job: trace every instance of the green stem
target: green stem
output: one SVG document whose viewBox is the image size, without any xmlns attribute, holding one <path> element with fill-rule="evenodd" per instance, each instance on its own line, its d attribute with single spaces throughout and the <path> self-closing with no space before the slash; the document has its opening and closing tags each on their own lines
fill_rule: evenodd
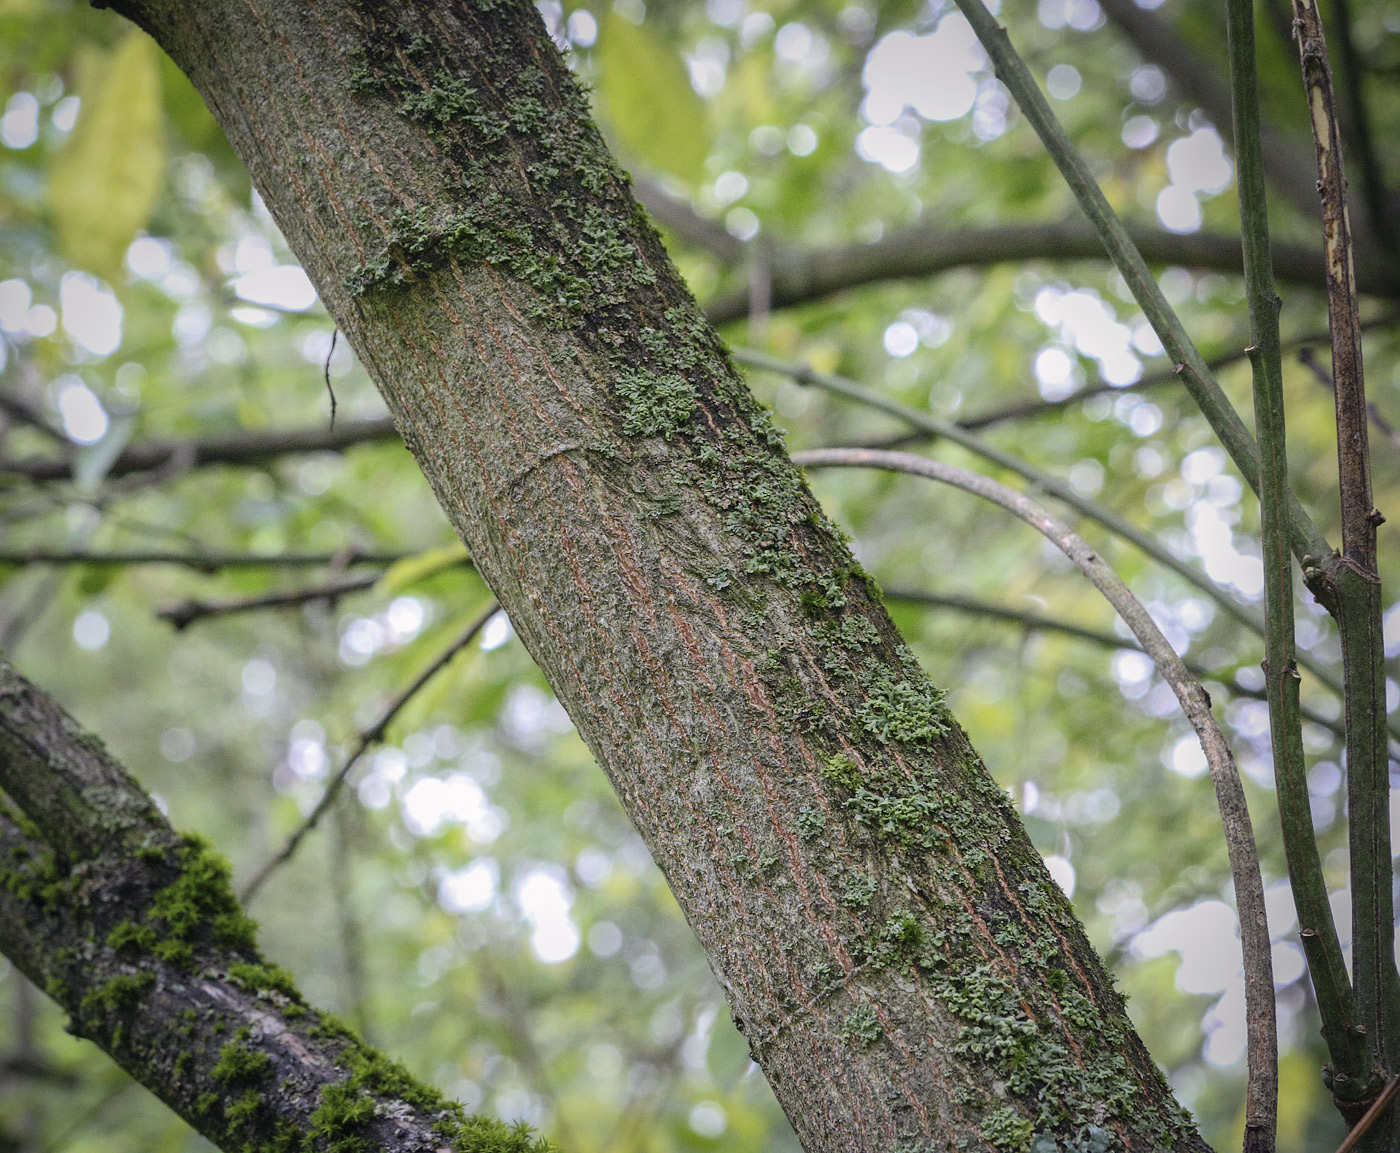
<svg viewBox="0 0 1400 1153">
<path fill-rule="evenodd" d="M 1179 372 L 1193 398 L 1251 489 L 1259 490 L 1259 460 L 1257 446 L 1166 299 L 1121 220 L 1117 217 L 1085 162 L 1058 121 L 1029 70 L 1011 44 L 1006 29 L 999 25 L 981 0 L 955 0 L 992 61 L 995 72 L 1042 140 L 1135 298 Z M 1292 495 L 1287 505 L 1291 546 L 1301 561 L 1328 556 L 1333 550 Z"/>
<path fill-rule="evenodd" d="M 1312 823 L 1303 747 L 1294 628 L 1293 571 L 1287 536 L 1286 501 L 1289 492 L 1279 322 L 1279 304 L 1272 269 L 1259 116 L 1252 0 L 1226 0 L 1234 127 L 1246 288 L 1252 335 L 1253 392 L 1260 461 L 1261 543 L 1264 569 L 1266 685 L 1278 802 L 1290 879 L 1301 928 L 1313 939 L 1308 959 L 1318 954 L 1320 962 L 1311 972 L 1333 1070 L 1334 1086 L 1368 1086 L 1375 1061 L 1365 1036 L 1355 1031 L 1356 1009 L 1331 911 Z M 1271 1149 L 1274 1136 L 1253 1134 L 1247 1120 L 1246 1149 L 1253 1147 L 1255 1137 Z"/>
<path fill-rule="evenodd" d="M 1247 607 L 1237 603 L 1207 577 L 1172 554 L 1161 543 L 1113 511 L 1078 494 L 1068 483 L 997 447 L 957 425 L 935 419 L 927 413 L 893 401 L 846 378 L 832 374 L 820 373 L 802 365 L 781 361 L 750 349 L 731 349 L 732 358 L 743 364 L 781 374 L 801 383 L 817 387 L 884 412 L 934 436 L 943 438 L 1011 471 L 1133 545 L 1196 587 L 1236 620 L 1262 638 L 1265 632 L 1263 619 Z M 1303 653 L 1298 662 L 1340 698 L 1343 694 L 1343 685 L 1332 669 Z M 1400 724 L 1393 735 L 1400 741 Z"/>
<path fill-rule="evenodd" d="M 1315 0 L 1294 0 L 1295 27 L 1317 154 L 1335 387 L 1343 556 L 1332 559 L 1320 577 L 1335 591 L 1346 693 L 1349 842 L 1351 864 L 1354 974 L 1360 1017 L 1382 1062 L 1391 1070 L 1400 1065 L 1400 983 L 1394 957 L 1394 914 L 1389 822 L 1389 781 L 1381 590 L 1377 564 L 1376 531 L 1382 519 L 1372 503 L 1360 322 L 1341 139 L 1324 34 Z"/>
</svg>

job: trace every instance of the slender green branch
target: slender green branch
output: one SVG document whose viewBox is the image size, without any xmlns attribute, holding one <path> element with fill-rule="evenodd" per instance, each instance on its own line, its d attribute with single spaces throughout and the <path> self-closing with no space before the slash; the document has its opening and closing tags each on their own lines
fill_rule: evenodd
<svg viewBox="0 0 1400 1153">
<path fill-rule="evenodd" d="M 1204 593 L 1228 614 L 1262 638 L 1264 634 L 1263 619 L 1251 609 L 1235 601 L 1206 576 L 1171 553 L 1163 544 L 1113 511 L 1078 494 L 1068 483 L 1002 450 L 963 428 L 882 396 L 846 378 L 778 360 L 752 350 L 734 349 L 731 356 L 741 363 L 790 377 L 795 381 L 823 389 L 884 412 L 934 436 L 941 437 L 1011 471 L 1133 545 Z M 1343 686 L 1334 672 L 1323 663 L 1303 653 L 1299 662 L 1340 698 Z M 1400 725 L 1395 734 L 1400 741 Z"/>
<path fill-rule="evenodd" d="M 1182 367 L 1183 381 L 1247 483 L 1258 492 L 1259 453 L 1252 437 L 1216 381 L 1149 270 L 1144 259 L 1052 110 L 1025 64 L 1011 44 L 1006 30 L 1000 26 L 981 0 L 956 0 L 992 61 L 996 73 L 1042 140 L 1155 332 L 1173 362 Z M 1289 498 L 1289 522 L 1292 547 L 1299 559 L 1327 557 L 1332 549 L 1294 498 Z"/>
<path fill-rule="evenodd" d="M 494 601 L 406 688 L 400 692 L 371 725 L 360 732 L 356 748 L 331 778 L 313 810 L 293 832 L 279 852 L 265 863 L 244 887 L 239 899 L 246 903 L 251 901 L 271 875 L 294 855 L 303 840 L 317 825 L 338 797 L 349 774 L 369 749 L 383 740 L 389 726 L 409 701 L 461 651 L 471 643 L 501 607 Z"/>
<path fill-rule="evenodd" d="M 1258 855 L 1242 783 L 1231 751 L 1212 714 L 1209 697 L 1181 660 L 1146 610 L 1108 564 L 1067 526 L 1024 495 L 977 473 L 910 454 L 852 449 L 826 449 L 792 454 L 799 467 L 872 467 L 902 472 L 949 484 L 998 505 L 1033 527 L 1059 548 L 1113 605 L 1175 693 L 1183 711 L 1197 733 L 1208 764 L 1225 832 L 1239 918 L 1245 978 L 1249 1094 L 1253 1115 L 1264 1132 L 1273 1133 L 1276 1113 L 1277 1034 L 1270 943 Z"/>
<path fill-rule="evenodd" d="M 1016 625 L 1026 630 L 1058 633 L 1112 650 L 1142 652 L 1141 646 L 1130 638 L 1025 610 L 1016 609 L 984 599 L 961 595 L 900 588 L 884 588 L 885 602 L 906 603 L 952 610 Z M 1189 660 L 1183 661 L 1197 679 L 1218 681 L 1232 697 L 1260 700 L 1266 699 L 1266 691 L 1243 684 L 1237 675 L 1207 668 Z M 1345 730 L 1341 720 L 1304 705 L 1301 709 L 1303 718 L 1331 732 L 1340 740 L 1344 740 Z"/>
<path fill-rule="evenodd" d="M 1372 504 L 1360 323 L 1340 132 L 1323 29 L 1315 0 L 1294 0 L 1293 7 L 1303 75 L 1317 152 L 1335 388 L 1343 555 L 1327 565 L 1321 577 L 1335 594 L 1346 690 L 1349 839 L 1352 889 L 1354 975 L 1361 1021 L 1388 1071 L 1400 1067 L 1400 980 L 1394 959 L 1394 911 L 1389 821 L 1389 780 L 1381 593 L 1376 550 L 1376 530 L 1382 518 Z"/>
<path fill-rule="evenodd" d="M 1293 571 L 1285 521 L 1286 496 L 1289 491 L 1279 321 L 1280 301 L 1276 292 L 1269 250 L 1269 228 L 1261 143 L 1252 0 L 1226 0 L 1231 86 L 1245 275 L 1252 339 L 1253 394 L 1260 459 L 1261 546 L 1264 571 L 1266 679 L 1277 796 L 1290 881 L 1301 927 L 1317 933 L 1316 945 L 1328 955 L 1328 965 L 1312 977 L 1333 1069 L 1334 1089 L 1368 1088 L 1374 1057 L 1346 1027 L 1355 1016 L 1353 992 L 1340 966 L 1341 949 L 1333 920 L 1313 827 L 1304 756 L 1294 629 Z M 1247 1119 L 1246 1149 L 1273 1147 L 1274 1134 L 1254 1134 Z M 1340 977 L 1334 987 L 1325 978 L 1332 972 Z"/>
</svg>

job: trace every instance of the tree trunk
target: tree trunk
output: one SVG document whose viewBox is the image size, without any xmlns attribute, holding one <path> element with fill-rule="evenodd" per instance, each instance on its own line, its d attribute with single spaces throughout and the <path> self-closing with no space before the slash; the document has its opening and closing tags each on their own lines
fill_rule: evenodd
<svg viewBox="0 0 1400 1153">
<path fill-rule="evenodd" d="M 527 0 L 300 0 L 122 0 L 114 6 L 152 33 L 204 94 L 332 314 L 375 379 L 437 497 L 638 826 L 706 951 L 741 1027 L 808 1151 L 975 1149 L 1014 1151 L 1205 1148 L 1128 1022 L 1120 999 L 1014 814 L 892 626 L 871 583 L 814 501 L 677 275 L 592 124 L 579 89 Z"/>
</svg>

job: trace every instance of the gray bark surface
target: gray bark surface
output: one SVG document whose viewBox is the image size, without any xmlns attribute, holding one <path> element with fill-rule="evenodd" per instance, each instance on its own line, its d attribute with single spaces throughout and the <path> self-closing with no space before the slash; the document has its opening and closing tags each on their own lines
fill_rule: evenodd
<svg viewBox="0 0 1400 1153">
<path fill-rule="evenodd" d="M 891 625 L 875 590 L 811 496 L 677 275 L 591 123 L 584 100 L 531 5 L 521 0 L 304 0 L 126 0 L 115 6 L 153 34 L 204 94 L 332 314 L 374 377 L 437 497 L 647 841 L 727 993 L 736 1019 L 808 1151 L 1204 1149 L 1127 1020 L 1119 997 L 1012 810 Z"/>
</svg>

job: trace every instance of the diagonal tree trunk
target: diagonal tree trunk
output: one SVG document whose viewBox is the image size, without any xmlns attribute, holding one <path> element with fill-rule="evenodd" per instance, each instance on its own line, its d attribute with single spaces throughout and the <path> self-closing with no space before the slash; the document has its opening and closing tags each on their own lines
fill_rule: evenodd
<svg viewBox="0 0 1400 1153">
<path fill-rule="evenodd" d="M 768 1078 L 808 1151 L 1205 1149 L 1127 1020 L 1119 997 L 1014 814 L 886 616 L 872 585 L 814 501 L 684 287 L 594 129 L 579 89 L 527 0 L 122 0 L 112 5 L 151 33 L 203 92 L 336 320 L 382 389 L 402 433 L 474 559 L 610 779 L 680 901 Z"/>
</svg>

